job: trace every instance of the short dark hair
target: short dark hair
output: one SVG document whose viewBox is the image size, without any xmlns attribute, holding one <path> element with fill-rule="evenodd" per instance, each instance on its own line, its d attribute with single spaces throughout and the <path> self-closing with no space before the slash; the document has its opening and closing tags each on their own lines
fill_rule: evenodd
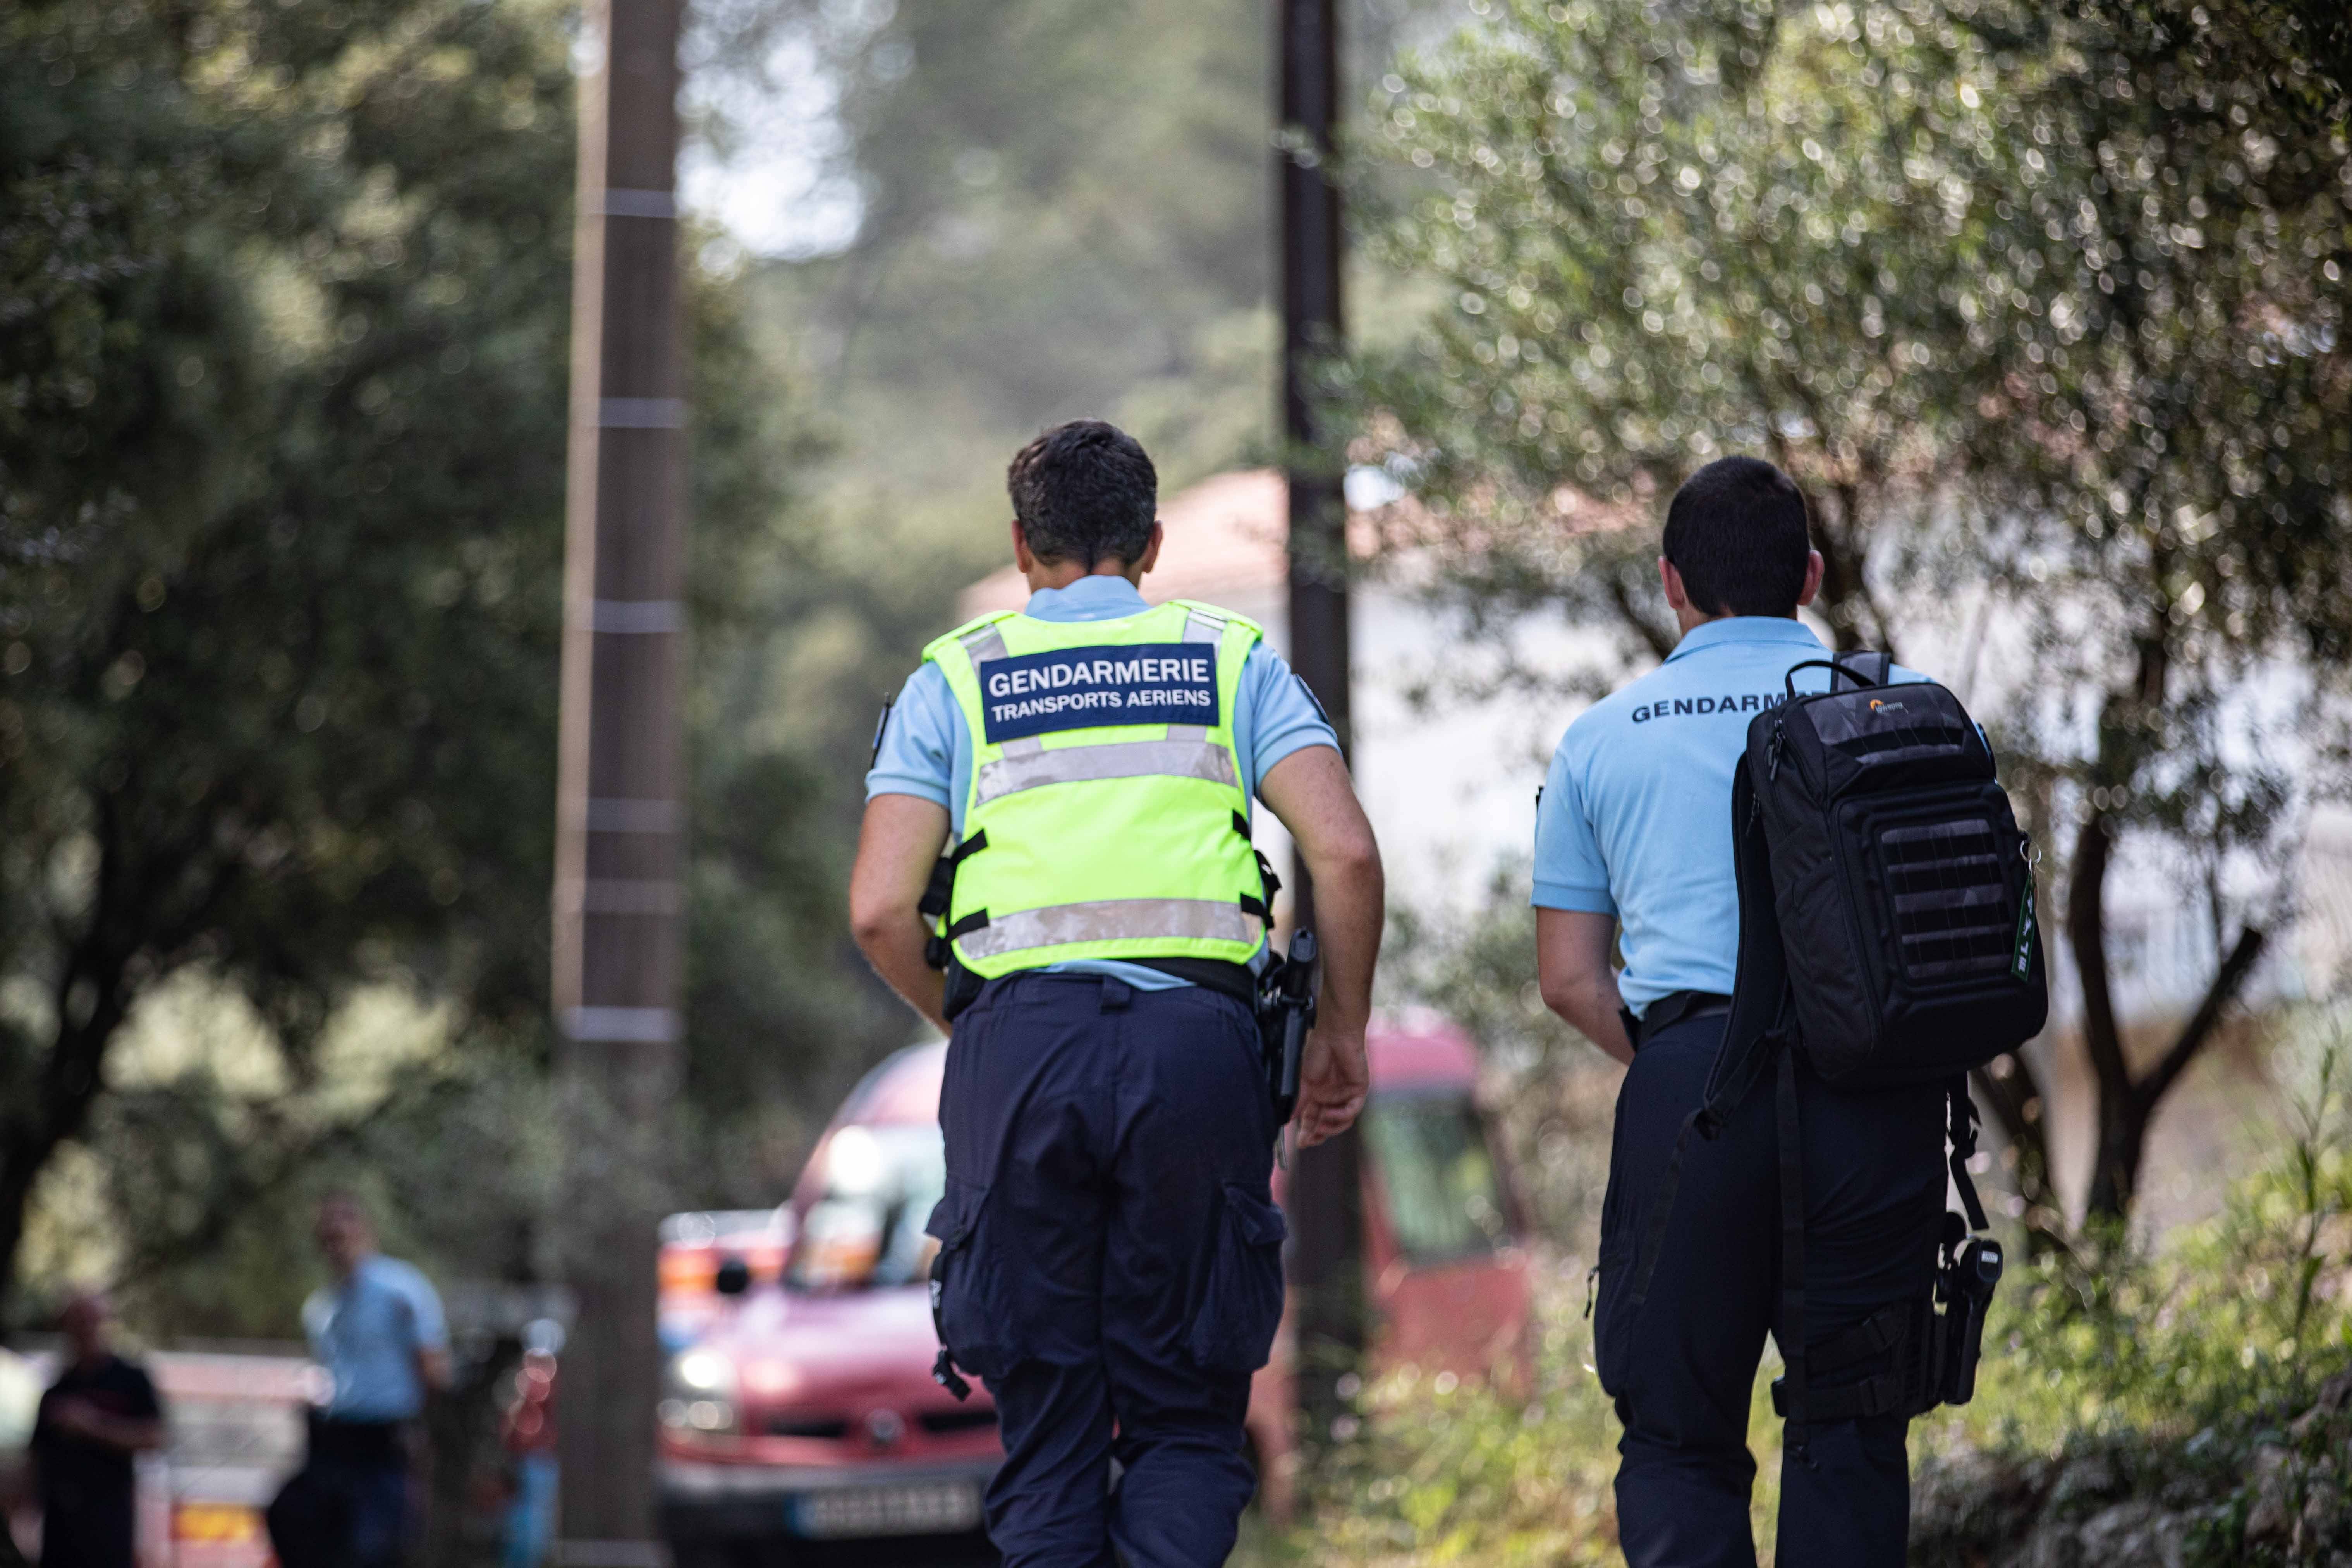
<svg viewBox="0 0 2352 1568">
<path fill-rule="evenodd" d="M 1750 457 L 1733 456 L 1708 463 L 1680 486 L 1669 505 L 1662 552 L 1679 572 L 1692 605 L 1709 615 L 1792 616 L 1803 590 L 1811 551 L 1806 504 L 1800 488 L 1773 464 Z"/>
<path fill-rule="evenodd" d="M 1097 419 L 1077 419 L 1050 428 L 1018 452 L 1008 468 L 1007 489 L 1031 552 L 1050 563 L 1075 558 L 1091 570 L 1100 560 L 1115 558 L 1132 566 L 1147 549 L 1156 515 L 1157 479 L 1155 468 L 1139 442 L 1114 426 Z"/>
</svg>

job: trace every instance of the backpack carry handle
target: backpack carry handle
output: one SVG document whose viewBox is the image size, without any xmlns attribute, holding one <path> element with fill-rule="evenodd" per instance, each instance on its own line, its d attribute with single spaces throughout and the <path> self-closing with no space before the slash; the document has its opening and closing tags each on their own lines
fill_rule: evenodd
<svg viewBox="0 0 2352 1568">
<path fill-rule="evenodd" d="M 1810 668 L 1822 668 L 1832 671 L 1831 690 L 1837 690 L 1837 679 L 1841 676 L 1855 682 L 1857 689 L 1880 687 L 1889 684 L 1884 674 L 1885 664 L 1879 662 L 1879 674 L 1866 673 L 1863 668 L 1844 662 L 1841 657 L 1805 660 L 1791 666 L 1784 679 L 1784 689 L 1788 698 L 1793 700 L 1797 697 L 1792 678 L 1797 671 Z M 1874 656 L 1864 653 L 1853 657 L 1878 662 Z"/>
</svg>

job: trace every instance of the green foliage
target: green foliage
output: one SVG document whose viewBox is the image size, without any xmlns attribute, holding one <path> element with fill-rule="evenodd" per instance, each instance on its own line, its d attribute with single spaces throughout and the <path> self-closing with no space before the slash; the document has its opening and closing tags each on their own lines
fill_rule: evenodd
<svg viewBox="0 0 2352 1568">
<path fill-rule="evenodd" d="M 2209 1426 L 2272 1422 L 2300 1408 L 2324 1377 L 2352 1364 L 2352 1100 L 2347 1094 L 2352 1034 L 2341 1011 L 2315 1010 L 2281 1021 L 2272 1059 L 2288 1087 L 2289 1109 L 2271 1160 L 2236 1186 L 2221 1215 L 2173 1237 L 2153 1253 L 2117 1230 L 2093 1237 L 2076 1254 L 2042 1258 L 2004 1284 L 1989 1337 L 1984 1389 L 1976 1404 L 1938 1419 L 1937 1441 L 1955 1437 L 2042 1449 L 2122 1434 L 2179 1440 Z"/>
<path fill-rule="evenodd" d="M 1271 16 L 1248 0 L 1029 0 L 989 5 L 941 0 L 860 7 L 786 0 L 777 26 L 805 40 L 842 92 L 837 174 L 857 190 L 862 219 L 845 249 L 765 268 L 763 298 L 838 418 L 831 501 L 846 526 L 880 522 L 919 536 L 929 569 L 919 591 L 937 595 L 1003 562 L 1003 465 L 1044 424 L 1084 414 L 1118 419 L 1152 450 L 1165 493 L 1269 450 L 1274 421 L 1273 213 Z M 1446 0 L 1349 0 L 1340 29 L 1357 80 L 1377 69 L 1398 36 L 1454 7 Z"/>
<path fill-rule="evenodd" d="M 1360 1436 L 1334 1449 L 1294 1528 L 1246 1542 L 1240 1562 L 1267 1564 L 1339 1560 L 1360 1564 L 1456 1563 L 1498 1568 L 1525 1564 L 1598 1565 L 1619 1562 L 1612 1490 L 1620 1426 L 1591 1368 L 1591 1323 L 1578 1313 L 1584 1289 L 1581 1278 L 1546 1271 L 1537 1274 L 1540 1332 L 1531 1387 L 1511 1392 L 1477 1381 L 1404 1367 L 1372 1381 L 1360 1401 L 1364 1424 Z M 1778 1507 L 1778 1425 L 1770 1418 L 1767 1381 L 1759 1381 L 1750 1427 L 1760 1468 L 1751 1512 L 1759 1539 L 1769 1546 Z"/>
<path fill-rule="evenodd" d="M 844 252 L 778 268 L 772 282 L 800 338 L 794 346 L 839 396 L 847 494 L 940 517 L 950 500 L 967 533 L 959 562 L 993 564 L 1004 549 L 997 531 L 1003 462 L 1040 425 L 1082 413 L 1136 418 L 1172 486 L 1228 465 L 1262 437 L 1271 408 L 1270 326 L 1262 311 L 1272 263 L 1265 61 L 1271 35 L 1259 12 L 1235 0 L 1200 5 L 1028 0 L 1008 7 L 909 0 L 846 26 L 820 18 L 811 25 L 843 86 L 844 153 L 865 204 L 857 236 Z"/>
<path fill-rule="evenodd" d="M 1640 588 L 1609 524 L 1722 450 L 1765 450 L 1808 485 L 1832 573 L 1823 599 L 1841 634 L 1883 640 L 1896 631 L 1871 574 L 1895 530 L 1927 535 L 1955 510 L 1990 562 L 2076 540 L 2131 594 L 2152 579 L 2182 622 L 2243 647 L 2287 628 L 2320 653 L 2346 623 L 2338 549 L 2347 454 L 2339 328 L 2352 293 L 2343 98 L 2289 142 L 2245 132 L 2261 82 L 2202 75 L 2183 57 L 2155 58 L 2129 27 L 1926 0 L 1774 12 L 1729 1 L 1674 13 L 1622 0 L 1517 1 L 1391 79 L 1370 151 L 1418 174 L 1370 226 L 1375 253 L 1399 269 L 1444 281 L 1452 299 L 1409 348 L 1335 374 L 1440 518 L 1428 533 L 1465 592 L 1622 611 Z"/>
<path fill-rule="evenodd" d="M 835 542 L 805 501 L 805 472 L 826 457 L 810 412 L 786 391 L 758 336 L 753 292 L 742 279 L 703 275 L 690 297 L 694 643 L 687 721 L 693 795 L 688 843 L 686 1120 L 679 1137 L 702 1156 L 679 1163 L 679 1205 L 756 1206 L 779 1200 L 842 1091 L 906 1034 L 895 1004 L 878 994 L 847 933 L 845 892 L 872 712 L 865 671 L 908 612 L 861 574 L 856 558 L 871 541 Z"/>
</svg>

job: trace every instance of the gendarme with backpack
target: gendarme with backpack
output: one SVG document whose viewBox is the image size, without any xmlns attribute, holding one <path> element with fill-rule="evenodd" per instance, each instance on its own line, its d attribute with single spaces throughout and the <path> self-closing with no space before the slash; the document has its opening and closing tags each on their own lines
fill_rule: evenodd
<svg viewBox="0 0 2352 1568">
<path fill-rule="evenodd" d="M 1881 652 L 1830 659 L 1831 690 L 1800 696 L 1790 669 L 1783 704 L 1753 719 L 1730 798 L 1740 911 L 1738 975 L 1729 1021 L 1706 1099 L 1684 1131 L 1711 1138 L 1768 1073 L 1774 1078 L 1781 1174 L 1781 1321 L 1790 1326 L 1773 1399 L 1801 1453 L 1808 1421 L 1923 1412 L 1971 1398 L 1985 1311 L 2003 1263 L 1968 1170 L 1978 1127 L 1966 1074 L 2038 1034 L 2047 1016 L 2047 982 L 2035 905 L 2032 844 L 2020 828 L 1983 733 L 1951 691 L 1932 682 L 1887 683 L 1892 661 Z M 1824 1343 L 1809 1343 L 1804 1283 L 1804 1206 L 1796 1074 L 1799 1060 L 1828 1084 L 1863 1086 L 1938 1080 L 1946 1086 L 1950 1172 L 1967 1215 L 1948 1215 L 1931 1296 L 1886 1309 Z M 1635 1303 L 1644 1297 L 1675 1192 L 1672 1174 L 1654 1200 L 1636 1264 Z M 1876 1370 L 1832 1392 L 1809 1389 L 1811 1376 L 1874 1363 Z"/>
<path fill-rule="evenodd" d="M 1689 475 L 1667 505 L 1657 572 L 1677 636 L 1665 658 L 1569 721 L 1538 802 L 1532 878 L 1538 978 L 1547 1006 L 1626 1069 L 1617 1097 L 1591 1293 L 1593 1365 L 1623 1427 L 1614 1489 L 1620 1548 L 1639 1568 L 1754 1568 L 1751 1394 L 1769 1343 L 1784 1359 L 1777 1561 L 1816 1568 L 1901 1568 L 1909 1552 L 1909 1415 L 1971 1394 L 1974 1353 L 2000 1260 L 1966 1178 L 1977 1135 L 1964 1076 L 2037 1030 L 2045 1009 L 2028 855 L 1982 734 L 1952 692 L 1877 654 L 1833 654 L 1802 618 L 1827 574 L 1801 488 L 1768 462 L 1727 456 Z M 1966 1215 L 1948 1213 L 1956 1173 Z"/>
</svg>

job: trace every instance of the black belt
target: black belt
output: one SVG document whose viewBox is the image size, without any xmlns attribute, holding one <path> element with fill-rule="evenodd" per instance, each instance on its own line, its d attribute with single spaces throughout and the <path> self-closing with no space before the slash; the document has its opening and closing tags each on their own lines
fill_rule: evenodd
<svg viewBox="0 0 2352 1568">
<path fill-rule="evenodd" d="M 1676 1024 L 1728 1014 L 1732 998 L 1723 994 L 1692 990 L 1672 992 L 1651 1003 L 1646 1012 L 1637 1019 L 1628 1009 L 1622 1015 L 1629 1039 L 1637 1051 L 1662 1031 Z"/>
<path fill-rule="evenodd" d="M 1245 1006 L 1255 1006 L 1256 977 L 1246 965 L 1224 961 L 1165 957 L 1127 961 L 1202 987 L 1222 993 L 1241 1001 Z"/>
<path fill-rule="evenodd" d="M 362 1465 L 404 1465 L 408 1458 L 406 1440 L 407 1422 L 392 1420 L 364 1420 L 331 1417 L 313 1410 L 308 1417 L 309 1458 L 313 1461 Z"/>
<path fill-rule="evenodd" d="M 1245 964 L 1220 961 L 1165 957 L 1122 960 L 1141 968 L 1149 969 L 1232 997 L 1253 1008 L 1256 999 L 1256 977 Z M 1010 980 L 1045 973 L 1037 970 L 1016 970 L 1000 979 Z M 1045 978 L 1100 978 L 1087 972 L 1066 973 Z M 959 1005 L 949 1012 L 950 1019 L 962 1009 Z M 977 997 L 979 986 L 971 987 L 971 997 Z"/>
</svg>

